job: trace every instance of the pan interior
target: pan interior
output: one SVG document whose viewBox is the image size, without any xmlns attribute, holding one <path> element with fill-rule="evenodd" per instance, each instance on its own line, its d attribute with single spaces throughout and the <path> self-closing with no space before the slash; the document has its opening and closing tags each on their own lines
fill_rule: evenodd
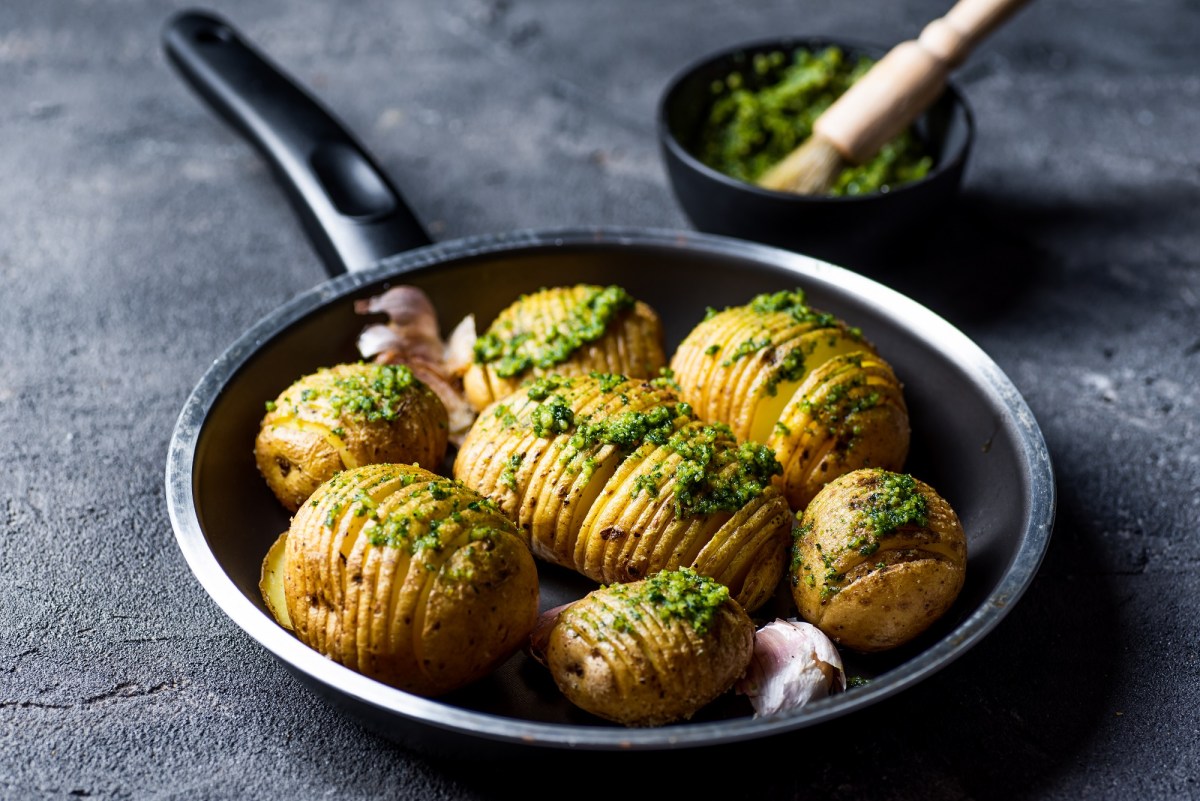
<svg viewBox="0 0 1200 801">
<path fill-rule="evenodd" d="M 949 330 L 960 341 L 966 340 L 928 312 L 886 291 L 863 294 L 864 280 L 818 262 L 767 248 L 723 246 L 720 239 L 690 236 L 638 242 L 559 241 L 461 252 L 446 258 L 401 260 L 367 274 L 340 278 L 290 305 L 299 311 L 280 313 L 212 391 L 211 405 L 195 437 L 190 490 L 202 542 L 233 586 L 266 617 L 257 587 L 262 559 L 274 538 L 288 526 L 288 516 L 268 490 L 254 466 L 252 446 L 265 403 L 300 376 L 320 367 L 358 359 L 354 341 L 367 320 L 353 311 L 353 301 L 402 282 L 419 286 L 432 297 L 445 333 L 466 314 L 474 313 L 480 331 L 522 292 L 571 283 L 620 284 L 663 316 L 669 354 L 708 308 L 743 303 L 757 293 L 802 286 L 812 305 L 860 326 L 903 381 L 911 418 L 913 447 L 905 469 L 934 486 L 960 514 L 970 542 L 966 586 L 951 612 L 916 642 L 896 651 L 867 658 L 845 653 L 849 673 L 873 679 L 877 688 L 910 674 L 931 672 L 927 654 L 940 648 L 938 660 L 948 661 L 946 643 L 962 636 L 963 622 L 1003 613 L 994 596 L 1019 561 L 1030 575 L 1041 554 L 1025 554 L 1035 492 L 1027 430 L 997 387 L 995 375 L 979 369 L 978 358 L 995 367 L 971 346 L 957 350 L 938 340 Z M 580 712 L 563 699 L 544 670 L 519 653 L 490 678 L 438 701 L 445 706 L 523 721 L 603 728 L 611 725 Z M 539 563 L 543 609 L 577 598 L 596 586 L 580 576 Z M 752 709 L 742 699 L 729 695 L 701 712 L 690 724 L 749 718 Z M 785 589 L 759 616 L 794 614 Z M 828 702 L 835 712 L 840 696 Z"/>
</svg>

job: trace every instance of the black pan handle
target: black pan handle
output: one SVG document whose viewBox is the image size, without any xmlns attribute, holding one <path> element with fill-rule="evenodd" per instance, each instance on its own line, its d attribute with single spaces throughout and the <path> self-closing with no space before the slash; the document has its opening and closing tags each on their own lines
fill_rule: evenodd
<svg viewBox="0 0 1200 801">
<path fill-rule="evenodd" d="M 331 276 L 366 268 L 395 253 L 429 244 L 431 239 L 377 163 L 336 118 L 235 31 L 226 21 L 206 12 L 186 11 L 170 19 L 163 32 L 163 45 L 168 58 L 203 100 L 260 151 L 276 175 Z"/>
</svg>

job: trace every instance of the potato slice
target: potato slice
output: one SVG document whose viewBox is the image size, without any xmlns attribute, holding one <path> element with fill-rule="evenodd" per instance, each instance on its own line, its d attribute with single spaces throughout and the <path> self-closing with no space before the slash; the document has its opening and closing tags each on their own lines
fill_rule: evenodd
<svg viewBox="0 0 1200 801">
<path fill-rule="evenodd" d="M 294 513 L 318 486 L 341 470 L 377 463 L 415 463 L 435 469 L 444 457 L 447 445 L 447 412 L 440 399 L 405 366 L 356 363 L 325 368 L 300 379 L 268 404 L 255 444 L 255 461 L 269 486 L 285 507 Z"/>
<path fill-rule="evenodd" d="M 655 311 L 617 286 L 578 285 L 545 289 L 523 296 L 501 312 L 474 346 L 475 361 L 464 376 L 464 390 L 469 401 L 478 410 L 517 391 L 523 381 L 548 374 L 581 375 L 593 372 L 622 374 L 638 378 L 655 378 L 666 363 L 661 322 Z"/>
<path fill-rule="evenodd" d="M 292 624 L 286 605 L 285 584 L 285 558 L 287 535 L 285 530 L 273 543 L 263 561 L 260 577 L 259 588 L 268 610 L 280 625 L 291 632 Z"/>
<path fill-rule="evenodd" d="M 806 508 L 795 539 L 790 573 L 793 597 L 802 616 L 840 644 L 865 653 L 898 647 L 919 635 L 950 608 L 963 586 L 967 556 L 966 536 L 954 509 L 928 485 L 912 477 L 876 468 L 853 471 L 827 484 Z"/>
</svg>

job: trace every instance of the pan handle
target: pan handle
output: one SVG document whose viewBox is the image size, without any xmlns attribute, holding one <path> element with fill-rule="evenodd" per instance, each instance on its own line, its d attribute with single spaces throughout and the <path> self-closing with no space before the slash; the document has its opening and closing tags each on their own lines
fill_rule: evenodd
<svg viewBox="0 0 1200 801">
<path fill-rule="evenodd" d="M 376 162 L 335 117 L 220 18 L 206 12 L 186 11 L 170 19 L 163 32 L 163 49 L 182 76 L 210 107 L 260 151 L 284 189 L 310 239 L 331 276 L 368 268 L 384 257 L 431 243 L 429 236 Z"/>
</svg>

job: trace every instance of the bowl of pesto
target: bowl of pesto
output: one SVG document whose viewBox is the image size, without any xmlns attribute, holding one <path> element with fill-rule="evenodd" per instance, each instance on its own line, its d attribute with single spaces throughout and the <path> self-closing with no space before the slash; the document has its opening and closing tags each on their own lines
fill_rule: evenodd
<svg viewBox="0 0 1200 801">
<path fill-rule="evenodd" d="M 666 171 L 676 198 L 693 225 L 701 231 L 765 242 L 853 267 L 876 262 L 902 239 L 928 234 L 939 211 L 959 190 L 973 137 L 973 119 L 968 105 L 953 84 L 912 127 L 887 144 L 872 161 L 844 169 L 826 195 L 810 196 L 768 190 L 754 184 L 760 175 L 807 139 L 818 116 L 886 51 L 884 47 L 820 38 L 794 38 L 758 42 L 730 48 L 685 67 L 669 82 L 658 107 L 658 134 Z"/>
</svg>

